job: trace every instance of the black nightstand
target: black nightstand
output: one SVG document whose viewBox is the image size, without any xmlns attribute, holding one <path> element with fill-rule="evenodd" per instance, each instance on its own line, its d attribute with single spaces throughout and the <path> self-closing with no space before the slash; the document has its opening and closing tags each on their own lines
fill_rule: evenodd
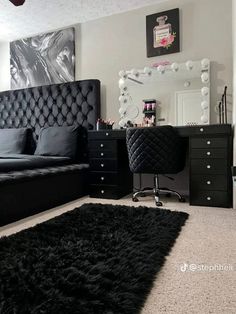
<svg viewBox="0 0 236 314">
<path fill-rule="evenodd" d="M 88 141 L 89 153 L 90 167 L 89 190 L 90 197 L 99 198 L 118 199 L 132 192 L 133 186 L 133 174 L 129 171 L 128 156 L 126 146 L 126 141 L 125 130 L 103 130 L 99 131 L 88 131 Z"/>
</svg>

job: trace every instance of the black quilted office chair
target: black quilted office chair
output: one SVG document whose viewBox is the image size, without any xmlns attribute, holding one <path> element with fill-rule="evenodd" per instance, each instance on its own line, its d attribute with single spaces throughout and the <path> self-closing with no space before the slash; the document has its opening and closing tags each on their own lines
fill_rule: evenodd
<svg viewBox="0 0 236 314">
<path fill-rule="evenodd" d="M 138 201 L 138 196 L 154 195 L 156 204 L 158 206 L 164 205 L 160 201 L 159 195 L 162 193 L 167 194 L 173 194 L 178 196 L 180 202 L 184 202 L 185 200 L 178 192 L 165 188 L 161 188 L 159 185 L 159 179 L 158 175 L 167 175 L 175 174 L 181 171 L 185 167 L 186 146 L 183 140 L 172 126 L 160 126 L 156 127 L 132 128 L 127 128 L 126 139 L 130 170 L 134 173 L 140 173 L 154 174 L 154 188 L 150 189 L 143 189 L 133 193 L 132 201 Z"/>
</svg>

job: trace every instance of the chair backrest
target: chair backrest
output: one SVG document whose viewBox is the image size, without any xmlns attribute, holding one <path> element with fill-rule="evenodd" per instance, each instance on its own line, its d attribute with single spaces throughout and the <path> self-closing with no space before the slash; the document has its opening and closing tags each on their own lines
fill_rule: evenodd
<svg viewBox="0 0 236 314">
<path fill-rule="evenodd" d="M 134 173 L 142 173 L 165 174 L 172 174 L 177 173 L 183 170 L 185 164 L 186 148 L 185 142 L 178 134 L 177 130 L 171 126 L 159 126 L 157 127 L 133 128 L 128 128 L 126 134 L 126 139 L 129 161 L 130 170 Z"/>
</svg>

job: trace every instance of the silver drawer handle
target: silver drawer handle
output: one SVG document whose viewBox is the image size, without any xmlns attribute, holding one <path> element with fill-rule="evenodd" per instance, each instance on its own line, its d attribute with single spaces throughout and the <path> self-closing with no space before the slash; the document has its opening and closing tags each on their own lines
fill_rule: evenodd
<svg viewBox="0 0 236 314">
<path fill-rule="evenodd" d="M 211 143 L 211 141 L 207 141 L 207 145 L 210 145 Z"/>
<path fill-rule="evenodd" d="M 102 169 L 104 166 L 104 164 L 101 164 Z"/>
<path fill-rule="evenodd" d="M 207 165 L 207 169 L 210 169 L 211 167 L 211 165 Z"/>
<path fill-rule="evenodd" d="M 202 128 L 200 128 L 200 132 L 203 132 L 205 130 Z"/>
<path fill-rule="evenodd" d="M 104 144 L 100 144 L 101 149 L 103 146 L 104 148 Z"/>
<path fill-rule="evenodd" d="M 101 194 L 104 194 L 106 192 L 103 190 L 101 190 Z"/>
<path fill-rule="evenodd" d="M 211 185 L 211 181 L 207 181 L 207 185 Z"/>
<path fill-rule="evenodd" d="M 106 136 L 109 136 L 109 133 L 107 131 Z"/>
<path fill-rule="evenodd" d="M 211 152 L 207 152 L 207 155 L 210 156 L 211 154 Z"/>
<path fill-rule="evenodd" d="M 102 156 L 104 156 L 104 153 L 99 154 Z"/>
<path fill-rule="evenodd" d="M 211 199 L 211 197 L 208 196 L 207 199 L 209 202 Z"/>
<path fill-rule="evenodd" d="M 101 177 L 101 181 L 104 181 L 104 177 Z"/>
</svg>

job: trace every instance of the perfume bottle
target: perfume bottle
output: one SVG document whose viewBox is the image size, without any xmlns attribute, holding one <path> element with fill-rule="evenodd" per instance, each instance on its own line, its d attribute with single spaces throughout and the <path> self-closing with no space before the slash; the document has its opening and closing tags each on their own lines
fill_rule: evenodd
<svg viewBox="0 0 236 314">
<path fill-rule="evenodd" d="M 158 24 L 153 29 L 153 44 L 154 48 L 158 48 L 163 46 L 163 42 L 162 44 L 163 39 L 166 39 L 170 36 L 172 32 L 172 28 L 170 23 L 165 24 L 166 20 L 167 22 L 168 17 L 165 15 L 166 16 L 161 16 L 156 19 L 156 20 Z"/>
</svg>

